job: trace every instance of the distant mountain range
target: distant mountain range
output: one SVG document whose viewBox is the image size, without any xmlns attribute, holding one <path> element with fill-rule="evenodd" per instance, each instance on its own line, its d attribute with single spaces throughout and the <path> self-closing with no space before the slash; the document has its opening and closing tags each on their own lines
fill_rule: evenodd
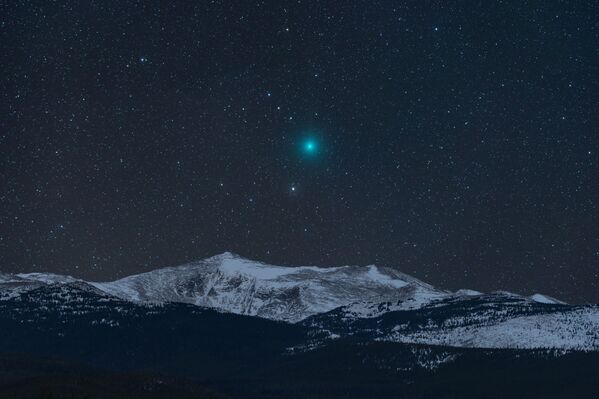
<svg viewBox="0 0 599 399">
<path fill-rule="evenodd" d="M 504 348 L 553 348 L 594 350 L 599 348 L 599 309 L 595 306 L 570 306 L 558 300 L 541 294 L 525 297 L 507 292 L 485 294 L 470 290 L 451 292 L 439 289 L 393 269 L 374 266 L 351 266 L 324 268 L 310 266 L 302 267 L 285 267 L 269 265 L 243 258 L 230 253 L 226 253 L 181 266 L 160 269 L 110 282 L 88 282 L 71 277 L 44 273 L 0 274 L 0 299 L 12 298 L 32 289 L 53 284 L 83 287 L 133 303 L 186 303 L 232 313 L 295 323 L 311 318 L 307 323 L 317 323 L 323 331 L 340 320 L 346 325 L 361 323 L 377 323 L 379 318 L 402 318 L 408 315 L 427 314 L 426 323 L 415 326 L 398 321 L 376 335 L 376 339 L 397 342 L 410 342 L 463 347 Z M 333 329 L 335 334 L 343 333 L 345 329 Z M 440 320 L 436 324 L 429 320 Z"/>
<path fill-rule="evenodd" d="M 40 358 L 57 358 L 115 372 L 150 370 L 203 383 L 191 391 L 206 393 L 204 385 L 241 397 L 270 397 L 256 393 L 265 383 L 273 397 L 310 394 L 316 376 L 311 374 L 314 366 L 334 375 L 354 375 L 345 387 L 366 384 L 369 397 L 389 397 L 388 389 L 408 380 L 417 385 L 426 373 L 441 374 L 483 365 L 491 370 L 511 364 L 534 364 L 538 367 L 556 368 L 574 361 L 597 365 L 599 354 L 599 305 L 573 306 L 540 294 L 526 297 L 506 292 L 482 293 L 470 290 L 444 291 L 393 269 L 374 266 L 316 267 L 285 267 L 269 265 L 226 253 L 181 266 L 160 269 L 110 282 L 91 282 L 50 273 L 0 274 L 0 352 Z M 326 386 L 331 397 L 345 397 L 335 378 Z M 15 387 L 14 371 L 3 374 L 0 366 L 0 394 L 3 381 Z M 28 378 L 40 378 L 38 369 L 22 371 Z M 372 374 L 387 384 L 383 387 L 365 377 Z M 580 394 L 593 387 L 582 383 Z M 284 382 L 294 375 L 296 386 Z M 239 383 L 248 388 L 248 395 L 240 391 Z M 315 359 L 328 358 L 327 365 Z M 532 384 L 521 389 L 535 389 Z"/>
</svg>

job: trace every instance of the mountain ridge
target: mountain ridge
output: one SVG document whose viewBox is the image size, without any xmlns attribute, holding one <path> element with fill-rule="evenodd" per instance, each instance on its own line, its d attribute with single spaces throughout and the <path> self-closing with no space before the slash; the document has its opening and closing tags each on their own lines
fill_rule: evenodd
<svg viewBox="0 0 599 399">
<path fill-rule="evenodd" d="M 30 298 L 36 317 L 43 318 L 48 304 L 57 304 L 61 317 L 69 317 L 70 311 L 94 313 L 96 309 L 114 308 L 117 312 L 126 304 L 144 307 L 161 306 L 180 305 L 242 316 L 254 317 L 295 325 L 310 332 L 308 339 L 299 346 L 303 350 L 329 344 L 337 339 L 358 339 L 364 342 L 376 341 L 458 347 L 534 349 L 547 347 L 563 350 L 599 351 L 599 305 L 571 306 L 542 294 L 526 297 L 504 291 L 486 293 L 470 290 L 448 291 L 440 289 L 393 269 L 373 265 L 326 268 L 307 266 L 293 268 L 269 265 L 226 253 L 183 265 L 159 269 L 109 282 L 88 282 L 68 276 L 40 273 L 0 274 L 0 304 L 20 309 L 24 300 Z M 93 322 L 109 326 L 118 325 L 120 319 L 101 317 Z M 89 303 L 80 309 L 76 298 L 84 298 Z"/>
<path fill-rule="evenodd" d="M 78 282 L 88 284 L 110 295 L 135 302 L 179 302 L 214 308 L 239 314 L 244 314 L 291 322 L 297 322 L 315 314 L 326 312 L 342 306 L 365 302 L 378 303 L 401 299 L 410 300 L 412 308 L 425 305 L 436 300 L 451 297 L 484 295 L 478 291 L 463 289 L 453 292 L 438 288 L 393 268 L 373 265 L 324 267 L 312 266 L 278 266 L 248 259 L 230 252 L 226 252 L 207 258 L 177 266 L 170 266 L 128 276 L 112 281 L 88 281 L 70 276 L 51 273 L 37 273 L 0 274 L 0 285 L 20 285 L 23 290 L 29 284 L 60 284 Z M 498 291 L 537 302 L 560 304 L 564 302 L 542 294 L 535 294 L 529 297 Z"/>
</svg>

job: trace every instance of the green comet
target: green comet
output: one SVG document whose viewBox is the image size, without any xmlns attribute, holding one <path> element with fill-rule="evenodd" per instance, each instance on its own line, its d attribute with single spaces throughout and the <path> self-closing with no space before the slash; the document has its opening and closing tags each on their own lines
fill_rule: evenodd
<svg viewBox="0 0 599 399">
<path fill-rule="evenodd" d="M 317 142 L 313 139 L 308 139 L 303 142 L 302 148 L 305 154 L 314 154 L 317 152 L 318 148 Z"/>
</svg>

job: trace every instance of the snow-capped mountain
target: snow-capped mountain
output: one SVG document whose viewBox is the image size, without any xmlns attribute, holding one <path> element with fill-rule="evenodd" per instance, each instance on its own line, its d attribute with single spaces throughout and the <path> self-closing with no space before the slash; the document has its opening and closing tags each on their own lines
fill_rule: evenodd
<svg viewBox="0 0 599 399">
<path fill-rule="evenodd" d="M 368 302 L 355 303 L 338 308 L 330 312 L 313 316 L 301 322 L 321 332 L 325 339 L 348 336 L 373 341 L 412 343 L 442 346 L 477 348 L 508 348 L 529 349 L 552 348 L 556 349 L 594 351 L 599 350 L 599 305 L 572 306 L 556 302 L 533 301 L 529 298 L 498 292 L 498 293 L 475 295 L 469 297 L 451 296 L 421 305 L 406 301 L 376 303 Z"/>
<path fill-rule="evenodd" d="M 210 308 L 223 312 L 288 322 L 311 331 L 306 347 L 324 345 L 332 339 L 347 337 L 368 342 L 381 341 L 458 347 L 531 349 L 548 347 L 569 350 L 599 350 L 599 306 L 570 306 L 556 299 L 539 294 L 527 297 L 503 291 L 486 294 L 474 290 L 444 291 L 390 268 L 371 266 L 349 266 L 325 268 L 311 266 L 297 267 L 274 266 L 250 260 L 228 253 L 206 259 L 180 266 L 160 269 L 110 282 L 88 282 L 71 277 L 44 273 L 0 274 L 0 300 L 11 309 L 19 305 L 24 294 L 31 302 L 39 301 L 40 307 L 34 309 L 36 315 L 48 308 L 46 303 L 65 303 L 60 309 L 61 317 L 67 317 L 72 310 L 80 314 L 94 314 L 97 308 L 132 306 L 174 303 Z M 95 322 L 111 325 L 117 321 L 103 318 Z"/>
<path fill-rule="evenodd" d="M 229 312 L 291 322 L 297 322 L 315 314 L 324 313 L 346 305 L 347 311 L 357 317 L 371 317 L 387 311 L 416 309 L 445 298 L 478 296 L 481 292 L 470 290 L 460 290 L 454 293 L 438 289 L 417 279 L 390 268 L 373 266 L 349 266 L 325 268 L 312 266 L 296 267 L 273 266 L 243 258 L 227 252 L 213 257 L 180 266 L 163 268 L 110 282 L 87 282 L 68 276 L 45 273 L 0 274 L 0 298 L 12 296 L 20 292 L 36 288 L 43 284 L 87 283 L 105 293 L 128 301 L 156 303 L 169 302 L 187 303 Z M 537 293 L 530 300 L 543 303 L 564 303 Z M 381 305 L 393 302 L 393 306 Z"/>
<path fill-rule="evenodd" d="M 314 314 L 325 312 L 361 300 L 388 300 L 419 295 L 430 297 L 442 297 L 448 294 L 416 279 L 392 269 L 373 266 L 361 267 L 351 266 L 324 268 L 310 266 L 300 267 L 289 267 L 273 266 L 250 260 L 228 253 L 224 253 L 204 260 L 176 267 L 164 268 L 106 283 L 90 283 L 97 288 L 114 296 L 136 302 L 183 302 L 230 312 L 292 322 L 296 322 Z"/>
<path fill-rule="evenodd" d="M 291 322 L 296 322 L 312 315 L 325 312 L 354 302 L 366 300 L 378 301 L 402 299 L 424 303 L 436 298 L 442 298 L 450 294 L 393 269 L 374 266 L 349 266 L 325 268 L 309 266 L 301 267 L 288 267 L 274 266 L 242 258 L 229 252 L 206 259 L 176 267 L 168 267 L 110 282 L 86 282 L 94 287 L 110 295 L 133 302 L 172 302 L 187 303 L 229 312 Z M 83 282 L 72 277 L 41 273 L 6 275 L 0 281 L 0 286 L 8 286 L 22 290 L 32 289 L 44 284 Z"/>
</svg>

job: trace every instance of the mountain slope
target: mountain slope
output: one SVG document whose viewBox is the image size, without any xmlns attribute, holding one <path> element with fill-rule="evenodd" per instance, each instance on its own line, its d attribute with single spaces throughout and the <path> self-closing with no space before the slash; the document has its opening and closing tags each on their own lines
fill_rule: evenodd
<svg viewBox="0 0 599 399">
<path fill-rule="evenodd" d="M 439 300 L 456 297 L 472 298 L 482 293 L 470 290 L 460 290 L 454 293 L 438 289 L 394 269 L 374 266 L 349 266 L 325 268 L 309 266 L 303 267 L 280 267 L 245 259 L 230 253 L 225 253 L 210 258 L 179 266 L 159 269 L 110 282 L 87 282 L 68 276 L 45 273 L 0 274 L 0 299 L 33 289 L 45 284 L 86 283 L 108 294 L 131 302 L 163 303 L 168 302 L 187 303 L 229 312 L 291 322 L 297 322 L 313 315 L 327 312 L 339 307 L 351 305 L 348 311 L 353 311 L 355 317 L 370 317 L 393 309 L 384 306 L 376 311 L 372 308 L 383 302 L 395 303 L 394 310 L 416 309 Z M 525 300 L 549 304 L 564 304 L 556 299 L 536 293 Z M 505 293 L 520 298 L 516 294 Z"/>
<path fill-rule="evenodd" d="M 301 323 L 321 332 L 322 339 L 327 341 L 331 337 L 354 337 L 364 341 L 377 341 L 411 343 L 456 347 L 533 349 L 546 348 L 569 350 L 599 351 L 599 305 L 573 306 L 557 303 L 544 303 L 517 296 L 498 293 L 466 297 L 449 297 L 420 306 L 414 306 L 408 301 L 354 304 L 338 308 L 330 312 L 316 315 L 305 320 Z"/>
<path fill-rule="evenodd" d="M 546 398 L 591 397 L 597 386 L 596 378 L 599 352 L 571 352 L 542 350 L 455 348 L 428 345 L 379 341 L 376 334 L 383 338 L 385 332 L 402 320 L 416 327 L 428 319 L 436 323 L 492 302 L 475 296 L 468 307 L 461 297 L 406 311 L 390 311 L 379 317 L 340 320 L 341 309 L 314 316 L 300 323 L 286 323 L 216 311 L 187 304 L 138 304 L 111 296 L 85 283 L 72 283 L 45 284 L 0 302 L 0 397 L 40 397 L 39 390 L 49 388 L 54 397 L 127 397 L 152 397 L 163 398 L 182 397 L 205 398 L 205 388 L 241 398 L 376 398 L 535 397 L 541 395 Z M 343 336 L 337 339 L 324 339 L 308 350 L 300 348 L 325 332 L 313 321 L 326 316 L 348 327 L 348 332 L 336 327 Z M 552 310 L 548 306 L 528 301 L 530 313 Z M 494 307 L 510 306 L 496 297 Z M 517 309 L 509 309 L 503 316 L 509 318 Z M 48 357 L 58 360 L 46 363 Z"/>
<path fill-rule="evenodd" d="M 325 312 L 359 300 L 370 299 L 391 299 L 417 292 L 432 296 L 442 297 L 448 294 L 416 279 L 392 269 L 373 266 L 362 267 L 350 266 L 328 268 L 310 267 L 288 267 L 272 266 L 242 258 L 229 253 L 225 253 L 211 258 L 181 266 L 165 268 L 106 283 L 91 283 L 100 290 L 121 298 L 138 302 L 179 302 L 214 308 L 230 312 L 292 322 L 296 322 L 314 314 Z"/>
<path fill-rule="evenodd" d="M 205 388 L 241 398 L 369 397 L 373 398 L 474 397 L 590 397 L 595 390 L 599 351 L 599 306 L 572 306 L 542 295 L 525 297 L 507 292 L 482 293 L 470 290 L 445 292 L 394 270 L 372 266 L 325 268 L 310 267 L 288 268 L 268 265 L 225 254 L 202 261 L 132 276 L 114 282 L 96 283 L 48 273 L 0 274 L 0 358 L 17 359 L 17 366 L 0 367 L 0 397 L 32 397 L 52 381 L 53 392 L 71 395 L 75 392 L 101 397 L 98 393 L 149 390 L 158 397 L 205 397 Z M 54 366 L 40 370 L 35 366 L 49 357 L 65 363 L 65 371 L 57 374 Z M 69 384 L 76 384 L 80 391 L 69 391 Z M 183 387 L 180 379 L 191 381 Z M 110 384 L 109 389 L 96 384 Z"/>
<path fill-rule="evenodd" d="M 461 290 L 454 293 L 443 291 L 393 269 L 371 266 L 362 267 L 352 266 L 326 268 L 312 267 L 284 267 L 268 265 L 226 253 L 182 266 L 160 269 L 110 282 L 87 282 L 70 277 L 44 273 L 0 274 L 0 302 L 41 292 L 39 311 L 44 313 L 48 302 L 67 303 L 74 288 L 98 296 L 97 306 L 124 309 L 123 304 L 188 304 L 230 313 L 301 324 L 309 330 L 313 339 L 298 345 L 305 348 L 315 347 L 338 337 L 357 337 L 364 342 L 381 341 L 459 347 L 498 348 L 557 348 L 567 350 L 599 350 L 599 309 L 595 306 L 570 306 L 553 298 L 538 294 L 526 298 L 506 291 L 486 294 L 470 290 Z M 61 311 L 64 315 L 73 309 L 66 307 Z M 77 308 L 78 312 L 90 310 Z"/>
</svg>

